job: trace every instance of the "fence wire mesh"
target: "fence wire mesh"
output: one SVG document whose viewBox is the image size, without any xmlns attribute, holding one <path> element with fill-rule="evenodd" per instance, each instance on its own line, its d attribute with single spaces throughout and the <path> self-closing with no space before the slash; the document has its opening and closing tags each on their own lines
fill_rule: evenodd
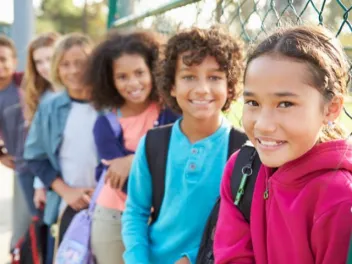
<svg viewBox="0 0 352 264">
<path fill-rule="evenodd" d="M 125 19 L 122 24 L 118 19 L 115 24 L 122 28 L 128 24 L 140 28 L 152 29 L 165 34 L 173 34 L 182 28 L 186 28 L 191 26 L 208 27 L 216 23 L 226 24 L 230 31 L 236 35 L 240 36 L 244 41 L 251 44 L 257 42 L 271 31 L 278 27 L 288 24 L 300 24 L 307 23 L 324 25 L 334 32 L 344 46 L 348 56 L 352 59 L 352 25 L 351 21 L 352 11 L 352 0 L 199 0 L 188 1 L 142 0 L 134 0 L 130 2 L 134 15 L 133 20 Z M 235 109 L 227 116 L 235 123 L 240 122 L 240 109 Z M 156 11 L 156 5 L 166 6 L 166 1 L 169 5 L 169 8 L 160 9 Z M 171 5 L 177 2 L 177 5 Z M 352 73 L 352 66 L 350 70 Z"/>
</svg>

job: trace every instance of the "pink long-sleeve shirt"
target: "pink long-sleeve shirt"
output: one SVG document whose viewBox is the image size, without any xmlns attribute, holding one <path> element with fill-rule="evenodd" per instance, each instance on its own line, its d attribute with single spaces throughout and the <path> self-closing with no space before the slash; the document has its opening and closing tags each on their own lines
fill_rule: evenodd
<svg viewBox="0 0 352 264">
<path fill-rule="evenodd" d="M 352 146 L 345 141 L 340 140 L 317 145 L 301 157 L 284 165 L 275 171 L 262 165 L 259 171 L 253 197 L 251 211 L 250 224 L 246 222 L 241 213 L 233 203 L 234 199 L 231 192 L 230 181 L 237 154 L 233 155 L 226 165 L 221 188 L 221 207 L 215 236 L 214 249 L 216 264 L 336 264 L 346 264 L 348 247 L 351 234 L 352 220 Z M 269 196 L 266 201 L 263 196 L 267 185 L 269 189 Z"/>
</svg>

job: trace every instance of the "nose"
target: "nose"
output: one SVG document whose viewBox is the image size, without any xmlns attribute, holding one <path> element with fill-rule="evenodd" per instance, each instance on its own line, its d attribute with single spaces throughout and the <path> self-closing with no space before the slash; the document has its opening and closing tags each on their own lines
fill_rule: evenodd
<svg viewBox="0 0 352 264">
<path fill-rule="evenodd" d="M 269 110 L 263 109 L 257 114 L 254 126 L 254 129 L 262 135 L 264 136 L 271 133 L 275 132 L 277 125 L 275 120 L 275 116 L 273 112 L 268 109 Z"/>
<path fill-rule="evenodd" d="M 207 80 L 206 78 L 201 78 L 196 82 L 195 91 L 198 94 L 208 94 L 210 91 L 210 85 Z"/>
<path fill-rule="evenodd" d="M 80 74 L 82 65 L 80 68 L 78 65 L 72 65 L 69 69 L 69 73 L 73 75 L 78 74 Z"/>
<path fill-rule="evenodd" d="M 47 71 L 51 70 L 50 69 L 51 63 L 50 61 L 46 61 L 44 64 L 44 67 L 43 68 Z"/>
<path fill-rule="evenodd" d="M 137 86 L 139 85 L 139 81 L 135 76 L 131 76 L 128 81 L 128 85 L 132 87 Z"/>
</svg>

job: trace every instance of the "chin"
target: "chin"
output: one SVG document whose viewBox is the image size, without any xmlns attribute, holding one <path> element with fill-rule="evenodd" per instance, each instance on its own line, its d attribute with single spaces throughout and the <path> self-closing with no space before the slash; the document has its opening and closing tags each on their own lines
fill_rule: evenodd
<svg viewBox="0 0 352 264">
<path fill-rule="evenodd" d="M 142 104 L 147 100 L 145 99 L 139 99 L 137 100 L 132 100 L 130 101 L 134 104 Z"/>
<path fill-rule="evenodd" d="M 270 156 L 262 154 L 258 152 L 260 160 L 261 160 L 262 164 L 263 164 L 268 167 L 273 168 L 278 168 L 289 162 L 293 160 L 287 157 L 285 157 L 282 155 L 274 155 Z"/>
</svg>

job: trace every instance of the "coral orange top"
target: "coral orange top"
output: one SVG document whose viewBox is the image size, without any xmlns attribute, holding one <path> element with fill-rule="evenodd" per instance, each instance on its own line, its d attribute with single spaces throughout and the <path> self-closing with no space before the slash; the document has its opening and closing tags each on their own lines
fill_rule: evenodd
<svg viewBox="0 0 352 264">
<path fill-rule="evenodd" d="M 159 113 L 159 109 L 156 103 L 152 103 L 145 111 L 140 114 L 136 116 L 126 117 L 120 117 L 119 121 L 121 125 L 123 133 L 125 147 L 130 150 L 135 151 L 138 145 L 139 140 L 145 135 L 148 130 L 154 127 L 154 122 L 158 119 Z M 125 207 L 125 202 L 127 197 L 125 193 L 111 187 L 108 181 L 103 187 L 99 196 L 97 200 L 97 204 L 104 207 L 121 211 L 123 211 Z"/>
</svg>

